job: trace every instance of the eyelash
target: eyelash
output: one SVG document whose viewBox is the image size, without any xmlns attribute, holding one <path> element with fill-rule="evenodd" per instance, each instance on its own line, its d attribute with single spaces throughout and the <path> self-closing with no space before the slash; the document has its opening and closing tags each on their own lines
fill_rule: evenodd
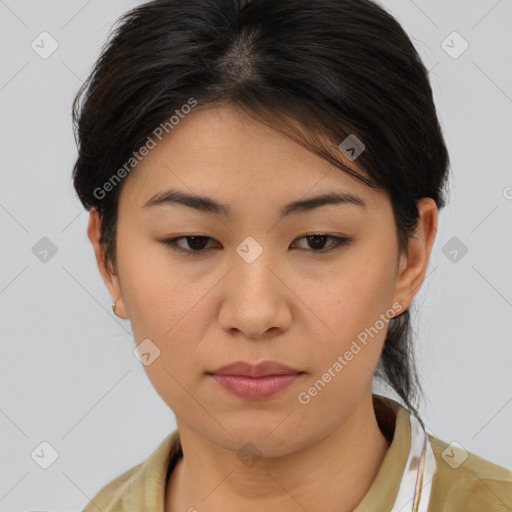
<svg viewBox="0 0 512 512">
<path fill-rule="evenodd" d="M 168 248 L 174 252 L 189 256 L 198 256 L 207 252 L 207 249 L 197 250 L 187 250 L 177 245 L 177 242 L 182 239 L 196 238 L 201 239 L 208 239 L 212 240 L 212 238 L 210 237 L 198 235 L 190 235 L 188 236 L 182 236 L 170 239 L 163 240 L 162 243 Z M 354 240 L 349 237 L 339 237 L 321 233 L 315 233 L 302 236 L 298 240 L 306 238 L 315 237 L 327 238 L 334 241 L 333 247 L 327 249 L 313 250 L 311 252 L 322 254 L 329 253 L 348 244 Z"/>
</svg>

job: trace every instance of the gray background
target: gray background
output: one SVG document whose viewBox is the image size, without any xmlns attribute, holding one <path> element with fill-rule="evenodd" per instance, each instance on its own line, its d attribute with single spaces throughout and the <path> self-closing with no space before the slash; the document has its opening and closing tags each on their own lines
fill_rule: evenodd
<svg viewBox="0 0 512 512">
<path fill-rule="evenodd" d="M 133 351 L 130 323 L 112 315 L 109 295 L 99 275 L 86 231 L 88 216 L 75 196 L 69 179 L 76 152 L 70 117 L 72 98 L 93 64 L 113 22 L 121 14 L 141 2 L 122 0 L 98 1 L 0 0 L 0 100 L 1 116 L 0 227 L 2 235 L 0 275 L 1 382 L 0 391 L 0 511 L 16 512 L 29 510 L 78 511 L 104 484 L 144 459 L 175 426 L 174 415 L 154 391 Z M 496 463 L 512 469 L 512 339 L 512 177 L 510 157 L 512 134 L 512 75 L 509 58 L 512 51 L 512 4 L 511 0 L 443 1 L 398 0 L 381 2 L 403 24 L 429 69 L 435 98 L 452 161 L 449 204 L 440 214 L 440 224 L 426 280 L 416 299 L 417 357 L 427 395 L 420 411 L 430 432 Z M 46 30 L 59 45 L 55 53 L 44 59 L 30 45 L 42 43 L 40 34 Z M 45 470 L 31 456 L 35 449 L 41 463 L 50 462 L 51 451 L 40 442 L 51 443 L 59 457 Z M 58 252 L 40 253 L 50 243 L 42 237 L 47 237 Z M 464 42 L 451 33 L 457 31 L 470 46 L 460 55 Z M 51 39 L 45 39 L 45 50 L 51 49 Z"/>
</svg>

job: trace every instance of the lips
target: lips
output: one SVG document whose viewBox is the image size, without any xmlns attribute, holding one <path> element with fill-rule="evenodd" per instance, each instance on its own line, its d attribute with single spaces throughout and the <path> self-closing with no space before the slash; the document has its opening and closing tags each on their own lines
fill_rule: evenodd
<svg viewBox="0 0 512 512">
<path fill-rule="evenodd" d="M 248 400 L 265 400 L 280 393 L 300 379 L 305 372 L 277 362 L 278 361 L 263 361 L 257 364 L 253 364 L 242 361 L 236 361 L 207 374 L 223 388 L 232 394 L 240 398 Z"/>
<path fill-rule="evenodd" d="M 237 361 L 207 373 L 221 375 L 228 375 L 250 377 L 254 377 L 252 378 L 278 375 L 283 375 L 298 374 L 305 373 L 300 370 L 291 367 L 280 363 L 276 361 L 267 361 L 269 360 L 253 364 L 243 361 Z"/>
</svg>

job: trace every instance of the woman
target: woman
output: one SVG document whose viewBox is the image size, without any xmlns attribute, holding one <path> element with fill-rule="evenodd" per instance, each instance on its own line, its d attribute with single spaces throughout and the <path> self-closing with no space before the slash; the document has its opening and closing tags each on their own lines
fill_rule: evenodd
<svg viewBox="0 0 512 512">
<path fill-rule="evenodd" d="M 74 186 L 90 217 L 88 231 L 100 271 L 112 297 L 114 314 L 131 321 L 139 357 L 153 386 L 175 414 L 177 426 L 148 458 L 99 490 L 84 511 L 313 511 L 492 511 L 512 509 L 512 474 L 507 470 L 427 434 L 415 407 L 419 388 L 412 355 L 409 308 L 424 279 L 437 228 L 438 210 L 443 207 L 449 160 L 436 112 L 426 70 L 404 30 L 387 12 L 368 0 L 155 0 L 126 13 L 76 100 L 73 111 L 80 152 L 74 169 Z M 398 401 L 372 393 L 373 377 L 380 377 L 396 392 Z"/>
</svg>

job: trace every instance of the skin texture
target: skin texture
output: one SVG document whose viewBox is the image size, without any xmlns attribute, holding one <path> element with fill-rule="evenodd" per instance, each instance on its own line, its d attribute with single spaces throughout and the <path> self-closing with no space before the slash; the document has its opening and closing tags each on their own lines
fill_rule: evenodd
<svg viewBox="0 0 512 512">
<path fill-rule="evenodd" d="M 385 339 L 387 323 L 308 404 L 299 403 L 298 394 L 308 390 L 349 348 L 360 332 L 371 326 L 396 302 L 406 309 L 423 282 L 437 227 L 437 207 L 430 197 L 419 200 L 420 221 L 415 236 L 410 239 L 408 256 L 399 254 L 391 201 L 384 191 L 372 189 L 285 137 L 232 107 L 194 110 L 142 160 L 129 177 L 121 193 L 118 212 L 117 275 L 105 263 L 99 243 L 99 216 L 91 210 L 88 232 L 103 279 L 117 305 L 116 314 L 131 321 L 136 344 L 148 337 L 162 352 L 145 370 L 153 386 L 176 415 L 184 456 L 167 482 L 166 512 L 182 510 L 299 511 L 307 510 L 352 511 L 365 496 L 389 447 L 376 422 L 371 400 L 372 379 Z M 243 400 L 224 390 L 205 373 L 235 360 L 255 361 L 275 360 L 306 372 L 292 386 L 264 401 Z M 142 207 L 153 194 L 170 189 L 208 196 L 232 207 L 233 216 L 225 217 L 174 205 Z M 351 205 L 330 205 L 279 220 L 279 211 L 284 204 L 334 190 L 349 192 L 363 199 L 368 208 Z M 175 253 L 161 241 L 185 235 L 208 236 L 202 253 L 189 256 Z M 316 233 L 352 237 L 353 241 L 322 255 L 318 250 L 335 246 L 329 237 L 315 244 L 302 237 Z M 250 235 L 264 250 L 250 265 L 235 250 Z M 237 452 L 250 441 L 262 457 L 250 468 L 237 457 Z M 197 247 L 183 239 L 178 244 L 188 252 Z M 356 162 L 345 162 L 357 169 Z"/>
</svg>

